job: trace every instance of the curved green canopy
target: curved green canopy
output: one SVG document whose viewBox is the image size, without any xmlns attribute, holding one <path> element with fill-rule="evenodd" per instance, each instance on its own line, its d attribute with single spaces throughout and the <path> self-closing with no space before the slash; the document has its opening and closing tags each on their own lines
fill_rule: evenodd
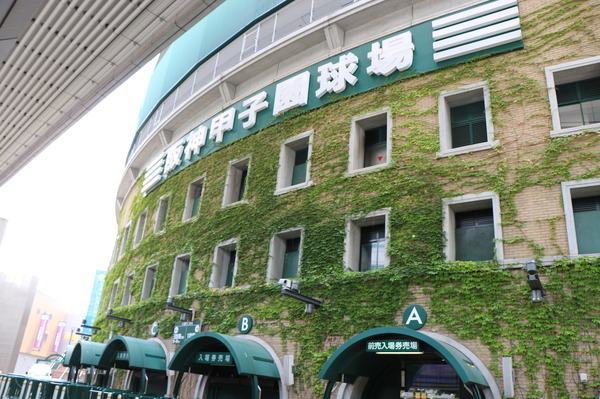
<svg viewBox="0 0 600 399">
<path fill-rule="evenodd" d="M 254 341 L 212 332 L 202 332 L 187 340 L 177 351 L 173 357 L 169 365 L 169 370 L 180 371 L 188 371 L 198 374 L 208 374 L 212 366 L 209 364 L 204 364 L 196 362 L 199 353 L 208 352 L 230 352 L 239 375 L 250 375 L 274 378 L 280 378 L 277 367 L 270 353 L 262 346 Z"/>
<path fill-rule="evenodd" d="M 99 362 L 100 357 L 106 346 L 105 344 L 88 341 L 82 341 L 73 346 L 69 346 L 64 360 L 63 365 L 67 367 L 77 367 L 77 368 L 89 366 L 97 366 Z"/>
<path fill-rule="evenodd" d="M 166 355 L 162 347 L 156 342 L 132 337 L 120 336 L 115 336 L 107 343 L 98 363 L 98 367 L 109 369 L 114 364 L 117 368 L 128 369 L 144 369 L 162 371 L 166 371 Z"/>
<path fill-rule="evenodd" d="M 416 339 L 428 345 L 433 349 L 452 366 L 464 384 L 476 384 L 487 387 L 489 385 L 479 370 L 467 357 L 454 348 L 427 335 L 411 329 L 396 327 L 382 327 L 366 331 L 353 337 L 338 348 L 329 358 L 319 373 L 319 378 L 334 381 L 342 381 L 342 377 L 370 376 L 380 368 L 374 366 L 374 362 L 381 362 L 381 356 L 375 359 L 376 354 L 365 352 L 366 341 L 377 338 L 408 337 Z"/>
</svg>

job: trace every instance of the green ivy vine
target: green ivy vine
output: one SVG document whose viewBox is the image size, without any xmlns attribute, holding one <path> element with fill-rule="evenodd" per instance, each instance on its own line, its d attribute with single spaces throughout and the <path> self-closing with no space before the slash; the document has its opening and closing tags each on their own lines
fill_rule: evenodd
<svg viewBox="0 0 600 399">
<path fill-rule="evenodd" d="M 225 147 L 177 174 L 144 198 L 140 193 L 141 179 L 121 210 L 121 228 L 147 210 L 146 236 L 134 249 L 130 239 L 125 252 L 112 266 L 106 280 L 101 311 L 107 310 L 113 284 L 135 274 L 130 290 L 136 298 L 130 306 L 113 306 L 116 314 L 134 320 L 120 330 L 114 322 L 100 317 L 96 340 L 106 340 L 110 331 L 147 338 L 149 325 L 159 320 L 161 337 L 168 340 L 179 314 L 164 309 L 175 257 L 190 253 L 191 267 L 186 293 L 177 298 L 179 306 L 194 307 L 206 330 L 235 335 L 238 318 L 245 313 L 254 316 L 256 335 L 280 337 L 285 352 L 296 353 L 298 392 L 312 391 L 315 398 L 322 392 L 323 384 L 316 375 L 337 346 L 356 334 L 375 327 L 400 324 L 402 310 L 411 303 L 420 303 L 430 314 L 428 326 L 480 349 L 489 369 L 499 374 L 501 356 L 513 356 L 520 398 L 593 398 L 600 388 L 599 363 L 600 286 L 599 259 L 560 260 L 539 270 L 548 294 L 543 303 L 531 303 L 522 269 L 501 266 L 496 262 L 445 262 L 441 199 L 488 190 L 500 194 L 505 252 L 520 258 L 565 257 L 568 251 L 558 231 L 565 225 L 562 215 L 549 214 L 537 219 L 524 215 L 520 204 L 535 192 L 556 198 L 555 209 L 560 209 L 560 181 L 600 177 L 600 136 L 594 131 L 562 138 L 549 138 L 551 125 L 543 67 L 600 53 L 598 31 L 593 29 L 600 13 L 592 0 L 557 0 L 534 6 L 529 2 L 520 2 L 525 49 L 472 61 L 381 87 L 293 117 Z M 490 90 L 495 134 L 500 143 L 495 149 L 460 156 L 435 158 L 439 149 L 437 98 L 442 91 L 487 80 Z M 346 216 L 369 212 L 390 207 L 389 268 L 365 273 L 346 272 L 343 265 Z M 348 143 L 352 117 L 390 107 L 393 125 L 391 164 L 381 170 L 348 177 Z M 264 282 L 271 238 L 277 232 L 296 227 L 304 228 L 301 273 L 303 293 L 325 300 L 325 305 L 312 314 L 305 314 L 302 305 L 279 294 L 279 285 Z M 275 196 L 280 142 L 308 130 L 314 130 L 310 187 Z M 215 244 L 238 237 L 238 270 L 233 287 L 225 290 L 208 289 Z M 245 202 L 224 208 L 220 206 L 228 161 L 251 155 Z M 200 214 L 192 220 L 181 221 L 188 184 L 205 176 Z M 153 220 L 160 198 L 167 195 L 170 203 L 164 233 L 153 234 Z M 150 299 L 139 300 L 146 268 L 158 264 L 154 289 Z M 590 375 L 586 384 L 574 378 L 581 369 Z M 122 303 L 122 289 L 117 291 L 113 304 Z"/>
</svg>

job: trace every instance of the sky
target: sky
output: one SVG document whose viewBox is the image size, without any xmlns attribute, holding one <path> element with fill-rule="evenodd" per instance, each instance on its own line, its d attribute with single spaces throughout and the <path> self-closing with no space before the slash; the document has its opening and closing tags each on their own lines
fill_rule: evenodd
<svg viewBox="0 0 600 399">
<path fill-rule="evenodd" d="M 38 289 L 64 305 L 66 311 L 81 315 L 86 314 L 96 270 L 107 270 L 117 233 L 116 193 L 125 168 L 126 156 L 134 135 L 138 116 L 155 61 L 151 61 L 96 106 L 0 188 L 0 217 L 8 220 L 0 248 L 0 271 L 18 282 L 24 274 L 38 276 Z"/>
</svg>

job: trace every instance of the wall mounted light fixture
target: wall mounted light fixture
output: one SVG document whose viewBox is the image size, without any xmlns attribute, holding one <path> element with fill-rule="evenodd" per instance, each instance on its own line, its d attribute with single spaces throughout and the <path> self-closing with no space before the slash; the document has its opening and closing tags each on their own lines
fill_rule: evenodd
<svg viewBox="0 0 600 399">
<path fill-rule="evenodd" d="M 281 279 L 280 278 L 279 282 L 282 286 L 281 294 L 288 296 L 301 301 L 305 303 L 305 313 L 311 313 L 317 308 L 323 305 L 324 301 L 306 296 L 300 293 L 300 284 L 297 280 Z"/>
<path fill-rule="evenodd" d="M 124 318 L 117 316 L 115 316 L 114 317 L 112 308 L 109 308 L 107 311 L 106 319 L 116 320 L 120 322 L 119 323 L 118 326 L 121 328 L 125 326 L 125 323 L 131 323 L 132 320 L 130 319 Z"/>
<path fill-rule="evenodd" d="M 167 300 L 165 308 L 169 310 L 173 310 L 181 313 L 180 320 L 183 321 L 190 321 L 194 319 L 195 311 L 192 309 L 188 309 L 176 306 L 174 297 L 170 296 L 167 299 Z"/>
<path fill-rule="evenodd" d="M 546 290 L 544 289 L 542 284 L 537 273 L 536 261 L 532 260 L 528 260 L 526 264 L 527 280 L 530 290 L 531 298 L 532 302 L 541 302 L 546 294 Z"/>
</svg>

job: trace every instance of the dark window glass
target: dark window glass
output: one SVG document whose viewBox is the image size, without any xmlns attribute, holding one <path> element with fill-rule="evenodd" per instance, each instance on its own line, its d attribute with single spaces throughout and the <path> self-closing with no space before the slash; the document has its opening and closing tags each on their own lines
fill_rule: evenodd
<svg viewBox="0 0 600 399">
<path fill-rule="evenodd" d="M 224 286 L 227 287 L 231 287 L 233 284 L 234 270 L 237 251 L 233 250 L 229 252 L 229 260 L 227 265 L 226 266 L 226 270 L 224 271 L 226 274 L 225 282 Z"/>
<path fill-rule="evenodd" d="M 595 197 L 575 198 L 572 201 L 577 242 L 578 246 L 578 254 L 600 253 L 600 196 L 593 196 Z"/>
<path fill-rule="evenodd" d="M 201 195 L 202 193 L 202 184 L 196 184 L 191 187 L 192 192 L 191 193 L 192 207 L 190 217 L 193 217 L 197 215 L 199 211 Z"/>
<path fill-rule="evenodd" d="M 566 128 L 597 123 L 600 123 L 600 77 L 558 85 L 556 87 L 556 93 L 560 116 L 561 128 Z"/>
<path fill-rule="evenodd" d="M 480 261 L 493 259 L 494 255 L 494 223 L 492 209 L 481 210 L 457 213 L 455 215 L 455 220 L 456 228 L 455 232 L 456 254 L 456 260 L 463 261 Z"/>
<path fill-rule="evenodd" d="M 484 101 L 479 101 L 473 103 L 454 107 L 450 109 L 451 119 L 452 148 L 460 147 L 480 143 L 487 141 L 487 130 L 485 118 L 485 108 Z"/>
<path fill-rule="evenodd" d="M 180 275 L 179 284 L 177 292 L 178 295 L 185 293 L 186 286 L 187 284 L 187 280 L 189 269 L 189 262 L 187 261 L 181 260 L 181 262 L 186 262 L 180 266 Z"/>
<path fill-rule="evenodd" d="M 360 246 L 359 267 L 359 271 L 367 271 L 376 269 L 380 269 L 384 267 L 385 251 L 385 224 L 377 224 L 379 225 L 361 227 L 360 234 Z"/>
<path fill-rule="evenodd" d="M 386 162 L 387 138 L 387 126 L 385 125 L 376 128 L 365 130 L 364 145 L 364 167 L 368 167 Z"/>
<path fill-rule="evenodd" d="M 282 274 L 282 278 L 292 278 L 297 277 L 298 273 L 299 257 L 300 241 L 300 237 L 296 237 L 285 241 L 286 248 L 284 257 Z"/>
<path fill-rule="evenodd" d="M 308 147 L 301 149 L 295 151 L 294 164 L 292 174 L 292 178 L 291 185 L 294 185 L 306 182 L 308 151 Z"/>
<path fill-rule="evenodd" d="M 243 198 L 245 190 L 246 183 L 248 171 L 247 167 L 242 170 L 240 170 L 241 175 L 240 178 L 239 190 L 238 192 L 237 201 L 241 201 Z"/>
</svg>

